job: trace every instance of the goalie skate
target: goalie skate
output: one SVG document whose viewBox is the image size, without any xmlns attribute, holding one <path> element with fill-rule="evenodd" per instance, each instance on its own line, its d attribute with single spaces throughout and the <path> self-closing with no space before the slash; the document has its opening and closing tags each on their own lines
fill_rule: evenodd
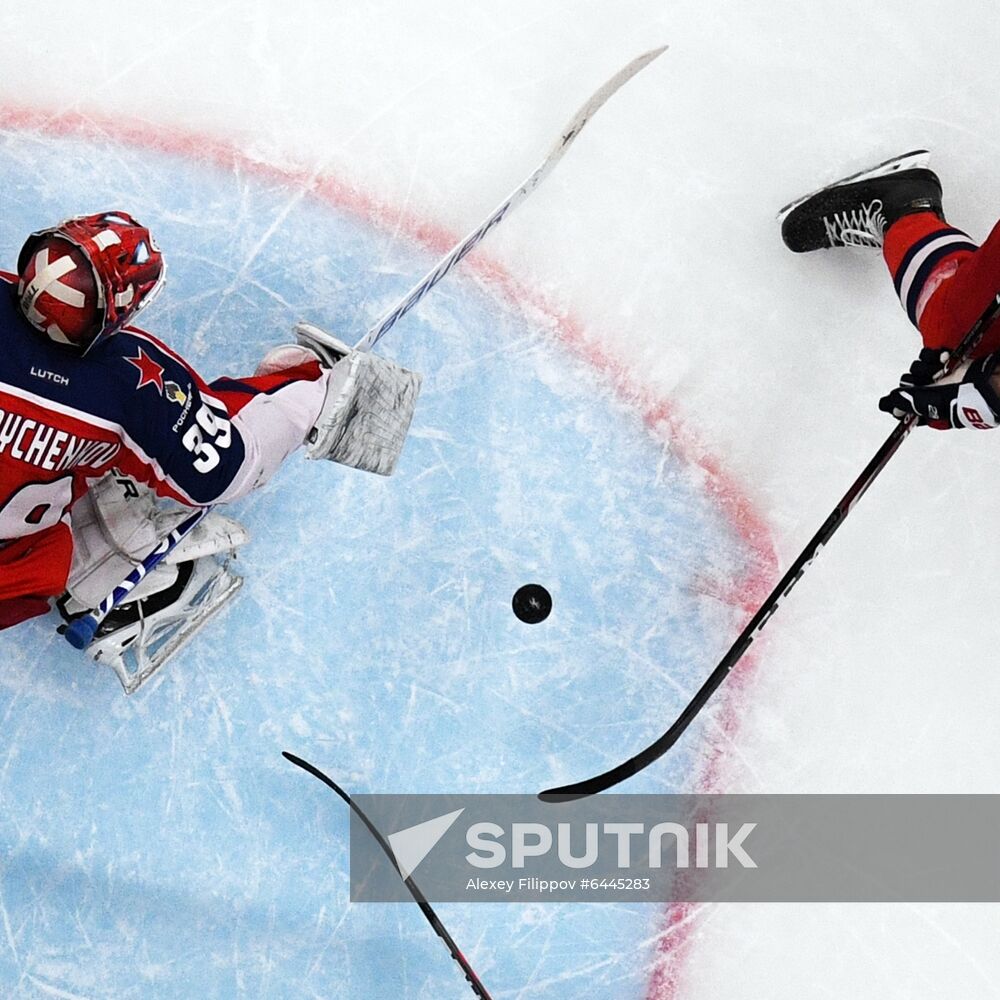
<svg viewBox="0 0 1000 1000">
<path fill-rule="evenodd" d="M 118 678 L 126 695 L 132 694 L 189 642 L 210 619 L 224 608 L 242 586 L 243 579 L 229 569 L 229 558 L 220 561 L 213 555 L 159 568 L 136 588 L 136 598 L 112 610 L 100 625 L 86 652 L 96 662 L 110 666 Z M 57 606 L 65 620 L 70 621 L 84 610 L 74 610 L 72 598 L 63 598 Z"/>
</svg>

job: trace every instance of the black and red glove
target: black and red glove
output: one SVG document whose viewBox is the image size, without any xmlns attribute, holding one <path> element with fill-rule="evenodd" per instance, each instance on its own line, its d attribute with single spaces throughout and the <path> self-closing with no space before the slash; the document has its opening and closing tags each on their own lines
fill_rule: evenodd
<svg viewBox="0 0 1000 1000">
<path fill-rule="evenodd" d="M 938 429 L 956 429 L 963 428 L 992 429 L 1000 425 L 1000 398 L 990 379 L 1000 366 L 1000 351 L 974 361 L 969 365 L 960 382 L 945 384 L 934 383 L 934 379 L 942 374 L 949 355 L 945 350 L 925 348 L 906 374 L 901 377 L 899 386 L 880 399 L 879 409 L 901 419 L 915 414 L 919 425 L 930 425 Z"/>
</svg>

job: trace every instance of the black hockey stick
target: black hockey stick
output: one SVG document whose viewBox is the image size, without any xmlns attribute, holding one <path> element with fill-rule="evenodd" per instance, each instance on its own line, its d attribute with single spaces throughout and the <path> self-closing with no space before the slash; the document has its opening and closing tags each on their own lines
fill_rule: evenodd
<svg viewBox="0 0 1000 1000">
<path fill-rule="evenodd" d="M 789 593 L 895 453 L 917 421 L 914 415 L 901 420 L 749 622 L 726 654 L 668 730 L 650 745 L 626 761 L 597 776 L 578 782 L 546 790 L 538 794 L 543 801 L 557 802 L 573 800 L 605 791 L 642 770 L 665 754 L 686 730 L 771 618 L 783 598 Z M 947 363 L 945 373 L 953 372 L 976 348 L 990 324 L 1000 315 L 1000 295 L 997 295 L 963 339 Z"/>
<path fill-rule="evenodd" d="M 281 754 L 291 762 L 311 774 L 336 792 L 348 805 L 364 824 L 395 867 L 413 898 L 436 933 L 443 940 L 451 955 L 461 968 L 473 992 L 483 1000 L 492 1000 L 491 996 L 419 888 L 411 877 L 403 877 L 391 847 L 384 837 L 360 808 L 340 786 L 317 768 L 306 761 L 284 750 Z"/>
</svg>

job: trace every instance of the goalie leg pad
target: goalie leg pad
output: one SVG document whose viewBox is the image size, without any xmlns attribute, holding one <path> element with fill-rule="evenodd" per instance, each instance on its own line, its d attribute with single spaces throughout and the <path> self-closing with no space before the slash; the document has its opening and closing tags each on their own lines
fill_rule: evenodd
<svg viewBox="0 0 1000 1000">
<path fill-rule="evenodd" d="M 113 668 L 126 694 L 131 694 L 180 650 L 210 618 L 223 609 L 239 590 L 243 579 L 230 569 L 230 560 L 250 536 L 239 522 L 212 511 L 130 592 L 129 599 L 106 615 L 87 651 L 93 660 Z M 66 622 L 96 606 L 136 566 L 157 543 L 190 514 L 190 509 L 159 506 L 151 491 L 125 477 L 112 473 L 94 484 L 73 508 L 74 560 L 67 591 L 56 605 Z"/>
<path fill-rule="evenodd" d="M 353 351 L 335 363 L 329 373 L 325 400 L 316 424 L 307 438 L 307 456 L 312 459 L 325 459 L 365 471 L 387 476 L 393 472 L 404 444 L 423 377 L 371 353 Z"/>
<path fill-rule="evenodd" d="M 166 535 L 191 513 L 189 509 L 159 507 L 151 490 L 124 477 L 110 473 L 95 484 L 73 507 L 71 521 L 74 543 L 73 561 L 67 585 L 67 592 L 81 608 L 95 607 Z M 249 541 L 249 534 L 239 522 L 212 511 L 164 560 L 165 565 L 234 552 Z"/>
</svg>

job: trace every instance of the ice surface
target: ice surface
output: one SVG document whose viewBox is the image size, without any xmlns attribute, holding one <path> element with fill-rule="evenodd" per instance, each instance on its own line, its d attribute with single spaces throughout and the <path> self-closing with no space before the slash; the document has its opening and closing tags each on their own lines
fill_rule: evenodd
<svg viewBox="0 0 1000 1000">
<path fill-rule="evenodd" d="M 106 192 L 154 219 L 171 254 L 171 287 L 148 321 L 210 374 L 244 372 L 292 317 L 358 330 L 428 263 L 426 248 L 465 231 L 528 171 L 584 96 L 633 55 L 665 40 L 672 50 L 611 102 L 540 191 L 491 238 L 482 258 L 386 340 L 387 351 L 430 376 L 399 479 L 403 489 L 299 462 L 241 511 L 257 538 L 246 554 L 247 595 L 151 692 L 128 704 L 38 624 L 4 637 L 2 973 L 11 995 L 178 996 L 199 976 L 204 996 L 463 996 L 464 986 L 417 912 L 346 907 L 346 814 L 276 756 L 285 747 L 312 757 L 357 790 L 511 789 L 582 775 L 651 735 L 728 642 L 759 564 L 733 525 L 755 510 L 765 516 L 783 565 L 798 551 L 890 429 L 873 404 L 917 346 L 875 255 L 786 255 L 772 217 L 778 206 L 815 185 L 907 148 L 931 147 L 951 221 L 981 239 L 997 217 L 997 21 L 981 0 L 790 3 L 438 0 L 334 6 L 310 2 L 143 5 L 107 0 L 39 17 L 16 4 L 0 15 L 6 46 L 0 74 L 0 257 L 8 263 L 25 231 Z M 1000 746 L 993 604 L 1000 567 L 990 528 L 1000 480 L 995 437 L 913 435 L 771 625 L 756 666 L 720 717 L 631 789 L 692 787 L 708 775 L 726 791 L 994 791 Z M 997 996 L 996 907 L 728 907 L 676 910 L 441 908 L 451 929 L 501 996 L 872 998 Z M 546 632 L 519 630 L 505 603 L 529 573 L 552 587 L 557 606 Z M 229 147 L 287 172 L 255 172 L 218 154 Z M 656 415 L 675 447 L 665 455 L 637 414 Z M 309 177 L 334 178 L 337 198 L 302 195 Z M 715 462 L 730 489 L 707 489 L 704 467 Z M 490 711 L 488 726 L 467 711 L 468 697 Z M 250 608 L 265 619 L 248 637 Z M 418 638 L 398 626 L 420 617 Z"/>
</svg>

